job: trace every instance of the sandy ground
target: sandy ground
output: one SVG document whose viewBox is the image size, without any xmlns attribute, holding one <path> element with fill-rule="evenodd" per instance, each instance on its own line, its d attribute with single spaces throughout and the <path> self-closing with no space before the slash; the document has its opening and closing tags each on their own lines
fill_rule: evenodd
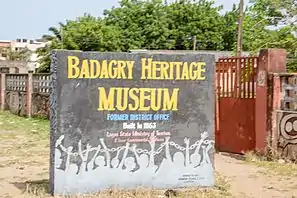
<svg viewBox="0 0 297 198">
<path fill-rule="evenodd" d="M 215 157 L 216 164 L 215 165 L 218 172 L 227 177 L 231 187 L 230 191 L 233 197 L 262 198 L 284 197 L 289 198 L 297 197 L 297 177 L 291 177 L 274 175 L 270 174 L 268 170 L 255 165 L 249 164 L 241 160 L 235 158 L 228 155 L 222 154 L 217 154 Z"/>
</svg>

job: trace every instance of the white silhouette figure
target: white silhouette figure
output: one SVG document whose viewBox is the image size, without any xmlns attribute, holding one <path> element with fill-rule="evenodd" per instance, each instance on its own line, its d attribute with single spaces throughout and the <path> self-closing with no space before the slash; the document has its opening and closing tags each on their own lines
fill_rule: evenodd
<svg viewBox="0 0 297 198">
<path fill-rule="evenodd" d="M 189 149 L 190 139 L 186 137 L 185 137 L 184 141 L 186 145 L 186 154 L 185 159 L 186 157 L 185 161 L 185 165 L 184 163 L 185 167 L 189 167 L 190 165 L 190 158 Z"/>
<path fill-rule="evenodd" d="M 87 143 L 86 150 L 84 151 L 82 151 L 81 139 L 78 143 L 78 153 L 82 161 L 80 166 L 80 170 L 78 171 L 83 172 L 88 171 L 87 166 L 89 153 L 91 150 L 91 146 L 88 144 Z"/>
<path fill-rule="evenodd" d="M 133 151 L 137 162 L 139 166 L 139 169 L 135 171 L 133 176 L 138 184 L 140 184 L 143 186 L 148 186 L 151 184 L 150 180 L 151 182 L 152 175 L 156 172 L 157 168 L 157 167 L 154 163 L 154 155 L 155 143 L 156 137 L 152 136 L 151 135 L 149 143 L 150 143 L 151 148 L 150 155 L 150 157 L 146 154 L 142 154 L 139 156 L 136 150 L 136 144 L 133 145 L 131 150 Z"/>
<path fill-rule="evenodd" d="M 199 141 L 194 153 L 192 154 L 190 158 L 191 162 L 191 166 L 194 168 L 196 168 L 200 165 L 201 161 L 201 157 L 202 158 L 200 154 L 201 145 L 202 145 L 204 141 L 208 138 L 208 133 L 205 131 L 201 133 L 201 137 L 200 141 Z"/>
<path fill-rule="evenodd" d="M 118 168 L 118 167 L 120 160 L 119 162 L 119 157 L 120 151 L 123 149 L 118 149 L 115 157 L 111 160 L 111 165 L 113 169 L 114 167 L 114 169 Z"/>
<path fill-rule="evenodd" d="M 66 148 L 62 145 L 64 138 L 64 134 L 55 142 L 55 169 L 56 173 L 54 181 L 65 188 L 58 189 L 60 192 L 77 190 L 77 186 L 83 186 L 88 190 L 93 189 L 115 187 L 118 183 L 123 187 L 132 187 L 138 185 L 145 187 L 151 187 L 152 185 L 163 186 L 169 183 L 173 184 L 184 183 L 178 178 L 183 178 L 185 173 L 199 175 L 199 181 L 194 182 L 201 182 L 205 184 L 211 184 L 215 182 L 207 177 L 213 173 L 213 166 L 208 152 L 213 148 L 213 141 L 205 141 L 208 137 L 208 133 L 203 131 L 192 156 L 190 153 L 190 145 L 191 139 L 187 137 L 183 139 L 185 147 L 175 145 L 173 158 L 170 153 L 170 145 L 176 144 L 169 141 L 171 137 L 166 137 L 164 144 L 165 156 L 155 153 L 156 137 L 152 134 L 149 141 L 150 151 L 142 152 L 138 153 L 143 149 L 138 150 L 136 143 L 131 147 L 128 141 L 124 147 L 113 149 L 108 149 L 102 137 L 100 143 L 97 147 L 92 148 L 88 143 L 86 149 L 82 151 L 82 142 L 78 141 L 78 151 L 74 154 L 72 145 Z M 64 159 L 65 171 L 58 169 L 61 164 L 61 150 L 67 154 Z M 76 163 L 70 163 L 78 155 L 82 161 L 79 167 Z M 164 157 L 160 165 L 155 165 L 155 157 Z M 116 150 L 116 156 L 111 158 L 112 150 Z M 94 179 L 98 181 L 90 185 L 89 181 Z M 128 154 L 130 150 L 133 155 Z M 179 150 L 179 147 L 184 148 Z"/>
<path fill-rule="evenodd" d="M 133 172 L 130 171 L 133 171 L 135 168 L 135 159 L 131 157 L 128 157 L 127 159 L 128 151 L 129 153 L 130 144 L 131 143 L 127 142 L 124 148 L 124 152 L 123 153 L 122 158 L 119 163 L 117 167 L 110 170 L 111 173 L 114 177 L 111 176 L 110 178 L 112 181 L 112 183 L 123 183 L 125 187 L 126 186 L 128 187 L 130 183 L 132 183 L 134 182 L 133 177 Z M 129 178 L 129 183 L 127 182 L 127 178 Z"/>
<path fill-rule="evenodd" d="M 55 168 L 59 169 L 61 167 L 62 161 L 61 154 L 60 150 L 56 148 L 55 151 Z"/>
<path fill-rule="evenodd" d="M 67 148 L 66 147 L 67 153 L 67 154 L 65 166 L 65 171 L 67 171 L 70 165 L 70 160 L 73 149 L 73 147 L 71 146 Z"/>
<path fill-rule="evenodd" d="M 95 160 L 97 156 L 100 151 L 101 147 L 101 145 L 98 145 L 95 151 L 95 153 L 89 162 L 88 161 L 87 167 L 87 171 L 90 171 L 94 169 L 95 161 Z"/>
<path fill-rule="evenodd" d="M 153 179 L 155 180 L 156 185 L 163 185 L 164 178 L 171 179 L 171 173 L 172 172 L 168 171 L 168 167 L 171 167 L 173 164 L 172 158 L 170 154 L 169 142 L 170 138 L 171 137 L 165 137 L 165 157 L 162 161 L 158 168 L 157 172 L 153 175 Z"/>
<path fill-rule="evenodd" d="M 103 138 L 100 138 L 100 141 L 104 149 L 105 154 L 106 158 L 106 166 L 107 168 L 111 168 L 110 161 L 111 163 L 111 157 L 109 152 L 107 146 L 106 146 Z"/>
</svg>

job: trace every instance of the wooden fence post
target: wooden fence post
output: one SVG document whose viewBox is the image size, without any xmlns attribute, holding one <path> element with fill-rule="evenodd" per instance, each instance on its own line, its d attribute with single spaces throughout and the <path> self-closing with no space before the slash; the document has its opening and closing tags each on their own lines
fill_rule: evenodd
<svg viewBox="0 0 297 198">
<path fill-rule="evenodd" d="M 32 113 L 32 101 L 33 85 L 33 71 L 29 71 L 28 73 L 27 84 L 27 94 L 26 92 L 27 99 L 26 104 L 27 102 L 27 116 L 30 117 L 31 117 Z"/>
</svg>

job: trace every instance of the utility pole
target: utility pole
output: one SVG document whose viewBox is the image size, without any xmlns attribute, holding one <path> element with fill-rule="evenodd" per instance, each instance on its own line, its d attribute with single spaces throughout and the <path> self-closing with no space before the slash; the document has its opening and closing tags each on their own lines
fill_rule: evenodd
<svg viewBox="0 0 297 198">
<path fill-rule="evenodd" d="M 193 51 L 197 50 L 196 49 L 197 42 L 196 37 L 197 36 L 193 36 Z"/>
<path fill-rule="evenodd" d="M 237 45 L 236 56 L 239 57 L 242 55 L 242 47 L 243 31 L 243 26 L 244 10 L 244 0 L 240 0 L 239 7 L 239 15 L 238 24 L 237 41 Z"/>
<path fill-rule="evenodd" d="M 242 55 L 242 48 L 243 32 L 243 28 L 244 10 L 244 0 L 240 0 L 239 7 L 239 14 L 238 23 L 237 38 L 237 42 L 236 57 L 241 57 Z M 235 79 L 233 96 L 236 97 L 241 97 L 241 74 L 240 76 L 241 70 L 241 59 L 236 59 L 236 68 Z"/>
</svg>

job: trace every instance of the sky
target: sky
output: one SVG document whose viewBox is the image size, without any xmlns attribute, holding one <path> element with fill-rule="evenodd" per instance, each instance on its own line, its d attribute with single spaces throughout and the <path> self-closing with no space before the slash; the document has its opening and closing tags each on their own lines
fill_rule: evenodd
<svg viewBox="0 0 297 198">
<path fill-rule="evenodd" d="M 14 40 L 18 38 L 36 39 L 41 37 L 43 35 L 48 33 L 48 28 L 52 26 L 56 26 L 59 22 L 63 22 L 67 19 L 74 19 L 79 16 L 81 16 L 85 13 L 88 13 L 94 16 L 102 16 L 103 10 L 110 8 L 118 5 L 118 0 L 1 0 L 0 5 L 1 9 L 0 14 L 1 23 L 0 34 L 0 40 Z M 239 0 L 216 0 L 216 5 L 224 5 L 224 11 L 232 9 L 233 2 L 238 4 Z"/>
</svg>

